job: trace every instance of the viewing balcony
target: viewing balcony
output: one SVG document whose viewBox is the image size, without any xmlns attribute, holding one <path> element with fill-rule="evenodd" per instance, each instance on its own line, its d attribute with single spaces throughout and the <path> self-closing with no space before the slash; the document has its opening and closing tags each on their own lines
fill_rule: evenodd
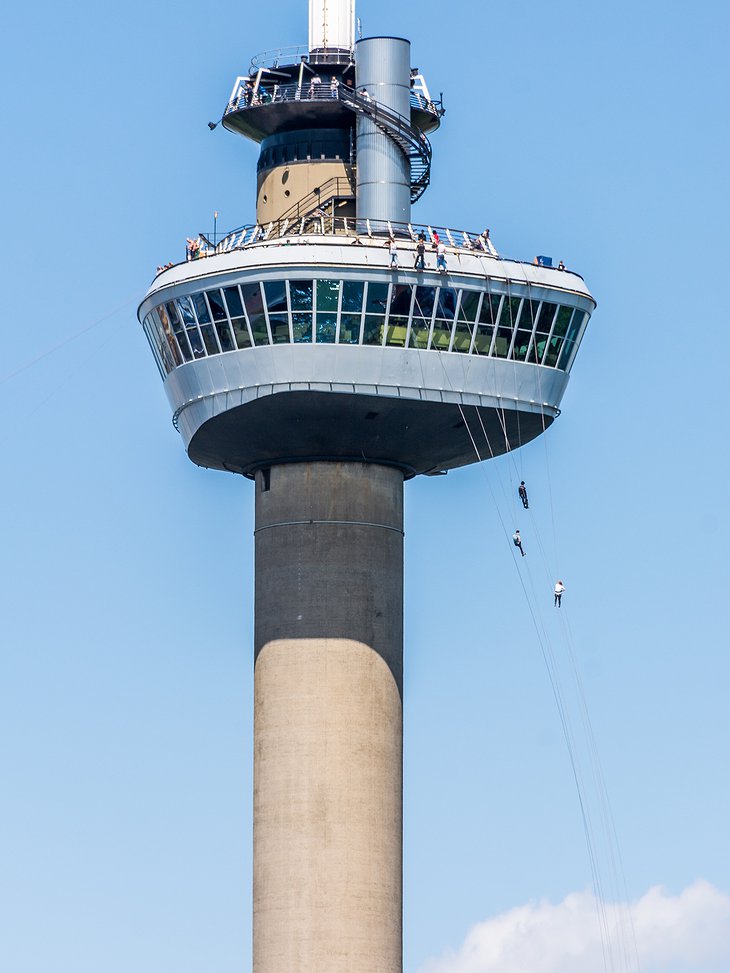
<svg viewBox="0 0 730 973">
<path fill-rule="evenodd" d="M 288 67 L 265 71 L 261 68 L 254 77 L 241 77 L 237 78 L 222 117 L 224 127 L 258 141 L 290 126 L 320 126 L 324 124 L 345 127 L 351 123 L 353 102 L 357 102 L 353 76 L 348 78 L 337 72 L 305 72 Z M 410 94 L 410 124 L 421 133 L 429 133 L 438 128 L 444 111 L 441 101 L 432 99 L 425 85 L 412 87 Z"/>
</svg>

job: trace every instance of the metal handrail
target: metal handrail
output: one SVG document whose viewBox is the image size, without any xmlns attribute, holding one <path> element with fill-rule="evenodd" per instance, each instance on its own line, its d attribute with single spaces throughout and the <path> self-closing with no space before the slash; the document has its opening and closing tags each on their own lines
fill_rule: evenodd
<svg viewBox="0 0 730 973">
<path fill-rule="evenodd" d="M 391 236 L 408 249 L 415 248 L 422 234 L 428 245 L 434 246 L 437 238 L 453 252 L 475 253 L 498 261 L 530 266 L 535 263 L 501 255 L 487 236 L 464 230 L 424 224 L 354 219 L 343 217 L 317 217 L 309 216 L 301 219 L 273 221 L 267 224 L 250 224 L 231 231 L 215 245 L 201 233 L 199 240 L 202 244 L 196 260 L 241 250 L 254 246 L 285 242 L 300 237 L 307 237 L 306 242 L 334 242 L 327 237 L 350 238 L 350 246 L 360 244 L 382 246 Z M 563 273 L 585 279 L 576 271 L 564 268 Z"/>
<path fill-rule="evenodd" d="M 238 95 L 229 102 L 223 114 L 224 118 L 231 113 L 270 104 L 275 104 L 296 101 L 329 101 L 333 99 L 346 100 L 339 95 L 339 90 L 355 95 L 355 91 L 340 83 L 337 89 L 333 89 L 330 82 L 320 81 L 316 82 L 309 76 L 301 86 L 295 83 L 287 84 L 260 84 L 257 93 L 252 90 L 246 94 L 243 86 L 239 87 Z M 410 91 L 410 107 L 439 116 L 444 113 L 437 102 L 428 101 L 418 92 Z"/>
<path fill-rule="evenodd" d="M 495 258 L 501 257 L 489 238 L 481 234 L 454 228 L 424 224 L 330 216 L 310 215 L 301 218 L 291 219 L 284 218 L 264 224 L 251 224 L 236 228 L 225 235 L 216 246 L 202 236 L 209 248 L 205 255 L 243 248 L 254 244 L 288 237 L 322 235 L 348 236 L 354 238 L 386 240 L 390 237 L 416 245 L 421 234 L 431 246 L 440 241 L 451 249 L 483 252 Z"/>
<path fill-rule="evenodd" d="M 282 65 L 291 67 L 297 65 L 303 60 L 316 64 L 339 64 L 346 63 L 347 59 L 354 63 L 354 53 L 339 49 L 310 52 L 307 45 L 294 45 L 265 51 L 252 57 L 250 65 L 250 73 L 254 73 L 263 68 L 277 68 Z"/>
<path fill-rule="evenodd" d="M 326 206 L 335 199 L 354 199 L 356 195 L 352 180 L 346 177 L 334 176 L 320 186 L 296 202 L 278 218 L 279 222 L 305 217 Z"/>
</svg>

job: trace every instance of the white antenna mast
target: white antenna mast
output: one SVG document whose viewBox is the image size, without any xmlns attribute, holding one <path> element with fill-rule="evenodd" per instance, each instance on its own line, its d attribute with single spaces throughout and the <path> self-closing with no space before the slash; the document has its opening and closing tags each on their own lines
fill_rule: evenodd
<svg viewBox="0 0 730 973">
<path fill-rule="evenodd" d="M 326 50 L 353 51 L 355 36 L 355 0 L 309 0 L 309 51 Z"/>
</svg>

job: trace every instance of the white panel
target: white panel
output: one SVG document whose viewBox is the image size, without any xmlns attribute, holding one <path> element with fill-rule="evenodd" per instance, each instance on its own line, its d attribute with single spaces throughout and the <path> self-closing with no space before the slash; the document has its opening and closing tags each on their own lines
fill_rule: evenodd
<svg viewBox="0 0 730 973">
<path fill-rule="evenodd" d="M 352 50 L 354 46 L 355 32 L 355 0 L 309 0 L 309 51 L 328 49 Z"/>
</svg>

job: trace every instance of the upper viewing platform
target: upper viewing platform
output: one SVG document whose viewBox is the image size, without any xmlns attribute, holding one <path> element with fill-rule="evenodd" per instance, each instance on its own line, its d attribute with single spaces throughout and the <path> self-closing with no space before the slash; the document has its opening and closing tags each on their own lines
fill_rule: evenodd
<svg viewBox="0 0 730 973">
<path fill-rule="evenodd" d="M 305 48 L 289 48 L 289 57 L 283 57 L 285 51 L 271 52 L 253 59 L 249 74 L 236 78 L 222 118 L 224 127 L 258 142 L 277 132 L 322 124 L 351 125 L 353 109 L 357 102 L 356 76 L 354 54 L 325 51 L 303 54 L 295 63 L 281 63 L 279 57 L 286 61 Z M 445 111 L 441 99 L 433 99 L 423 76 L 414 68 L 410 81 L 410 118 L 404 120 L 421 133 L 427 134 L 436 130 Z M 368 95 L 374 109 L 378 106 L 377 100 Z"/>
</svg>

